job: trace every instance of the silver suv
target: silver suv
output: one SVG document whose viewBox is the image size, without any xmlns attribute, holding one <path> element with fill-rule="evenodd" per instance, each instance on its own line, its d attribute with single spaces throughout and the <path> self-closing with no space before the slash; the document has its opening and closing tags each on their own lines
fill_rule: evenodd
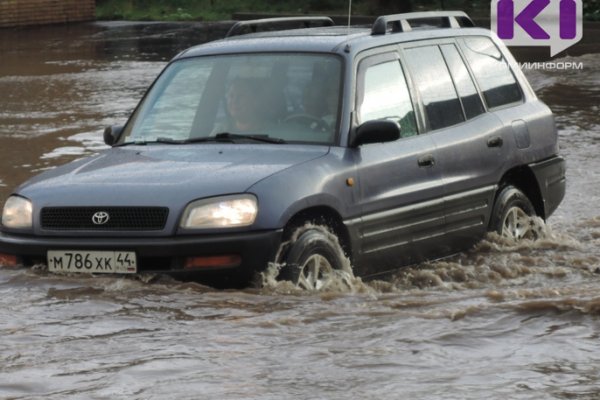
<svg viewBox="0 0 600 400">
<path fill-rule="evenodd" d="M 198 278 L 212 284 L 245 285 L 253 274 L 273 262 L 281 267 L 280 276 L 307 288 L 318 288 L 326 275 L 350 262 L 356 275 L 367 276 L 466 249 L 492 230 L 515 239 L 534 237 L 529 216 L 550 217 L 565 194 L 565 161 L 558 155 L 557 134 L 552 113 L 536 96 L 505 46 L 488 30 L 476 28 L 466 14 L 459 12 L 431 12 L 380 16 L 371 28 L 336 26 L 327 18 L 294 18 L 251 21 L 236 24 L 225 39 L 193 47 L 176 56 L 157 78 L 124 127 L 110 127 L 104 132 L 108 150 L 39 175 L 16 189 L 4 206 L 0 231 L 0 263 L 29 265 L 42 262 L 52 271 L 103 273 L 157 272 Z M 296 29 L 271 30 L 282 22 Z"/>
</svg>

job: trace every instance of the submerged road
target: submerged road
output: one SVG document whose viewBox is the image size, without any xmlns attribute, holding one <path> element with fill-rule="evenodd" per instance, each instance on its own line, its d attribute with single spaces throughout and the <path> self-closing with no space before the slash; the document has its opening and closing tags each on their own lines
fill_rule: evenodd
<svg viewBox="0 0 600 400">
<path fill-rule="evenodd" d="M 384 280 L 366 282 L 348 276 L 321 293 L 300 292 L 265 275 L 263 287 L 237 291 L 218 291 L 194 283 L 181 283 L 155 276 L 135 278 L 48 275 L 42 266 L 32 269 L 0 269 L 0 398 L 13 399 L 318 399 L 597 399 L 600 395 L 600 102 L 600 54 L 594 53 L 561 60 L 582 64 L 582 70 L 532 70 L 526 72 L 539 96 L 555 111 L 560 134 L 561 151 L 569 163 L 567 196 L 547 226 L 542 240 L 516 245 L 491 237 L 468 252 L 449 259 L 408 268 Z M 122 123 L 167 60 L 181 49 L 220 34 L 219 27 L 203 28 L 201 24 L 92 24 L 0 32 L 0 203 L 18 183 L 45 169 L 103 149 L 102 127 Z"/>
</svg>

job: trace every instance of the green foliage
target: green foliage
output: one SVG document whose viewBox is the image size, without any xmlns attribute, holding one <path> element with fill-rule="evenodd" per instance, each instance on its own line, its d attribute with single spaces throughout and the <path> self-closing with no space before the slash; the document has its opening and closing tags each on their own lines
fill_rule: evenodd
<svg viewBox="0 0 600 400">
<path fill-rule="evenodd" d="M 234 12 L 302 14 L 347 14 L 348 0 L 308 0 L 304 1 L 282 0 L 276 1 L 256 0 L 105 0 L 96 0 L 96 14 L 99 19 L 152 20 L 229 20 Z M 464 10 L 472 16 L 485 18 L 489 17 L 490 0 L 352 0 L 352 14 L 376 15 L 411 11 L 451 9 L 456 10 Z M 600 20 L 600 0 L 584 0 L 583 5 L 585 20 Z"/>
<path fill-rule="evenodd" d="M 304 1 L 290 0 L 269 1 L 265 0 L 160 0 L 96 0 L 96 14 L 99 19 L 154 20 L 224 20 L 231 19 L 231 15 L 236 12 L 302 14 L 347 14 L 348 0 L 308 0 Z M 393 0 L 352 0 L 352 8 L 353 14 L 378 14 L 389 11 L 402 12 L 410 8 L 413 0 L 403 0 L 399 3 Z M 430 0 L 434 2 L 440 0 Z"/>
<path fill-rule="evenodd" d="M 261 0 L 230 0 L 226 1 L 208 0 L 97 0 L 96 15 L 100 19 L 152 20 L 222 20 L 231 19 L 232 12 L 303 13 L 307 11 L 309 2 L 302 3 L 305 6 L 299 6 L 297 1 L 282 1 L 271 3 Z M 329 3 L 340 3 L 335 0 L 330 0 Z"/>
<path fill-rule="evenodd" d="M 600 21 L 600 0 L 585 0 L 583 4 L 583 6 L 584 18 L 589 20 Z"/>
</svg>

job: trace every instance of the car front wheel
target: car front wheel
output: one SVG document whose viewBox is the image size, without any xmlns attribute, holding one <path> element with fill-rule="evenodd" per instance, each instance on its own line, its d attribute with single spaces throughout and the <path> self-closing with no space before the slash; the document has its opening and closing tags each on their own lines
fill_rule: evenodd
<svg viewBox="0 0 600 400">
<path fill-rule="evenodd" d="M 343 269 L 343 251 L 331 233 L 324 228 L 320 229 L 317 227 L 310 228 L 299 234 L 296 240 L 291 243 L 283 261 L 284 265 L 279 276 L 279 280 L 288 280 L 295 284 L 296 286 L 305 290 L 319 290 L 326 286 L 329 281 L 333 280 L 334 271 Z"/>
<path fill-rule="evenodd" d="M 532 217 L 536 215 L 535 210 L 531 202 L 523 192 L 515 187 L 510 185 L 503 188 L 498 195 L 494 206 L 490 223 L 490 231 L 494 231 L 504 237 L 517 241 L 525 239 L 534 240 L 539 238 L 538 225 Z"/>
</svg>

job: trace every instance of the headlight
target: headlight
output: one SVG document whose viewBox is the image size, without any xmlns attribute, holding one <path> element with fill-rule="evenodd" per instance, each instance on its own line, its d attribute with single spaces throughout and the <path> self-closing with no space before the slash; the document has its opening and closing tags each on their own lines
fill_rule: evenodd
<svg viewBox="0 0 600 400">
<path fill-rule="evenodd" d="M 180 224 L 182 228 L 194 229 L 215 228 L 238 227 L 248 226 L 254 223 L 257 213 L 257 199 L 252 195 L 234 195 L 200 200 L 190 203 L 184 213 Z"/>
<path fill-rule="evenodd" d="M 32 227 L 32 204 L 30 200 L 17 196 L 10 196 L 7 200 L 4 207 L 2 217 L 2 225 L 8 228 L 23 229 Z"/>
</svg>

